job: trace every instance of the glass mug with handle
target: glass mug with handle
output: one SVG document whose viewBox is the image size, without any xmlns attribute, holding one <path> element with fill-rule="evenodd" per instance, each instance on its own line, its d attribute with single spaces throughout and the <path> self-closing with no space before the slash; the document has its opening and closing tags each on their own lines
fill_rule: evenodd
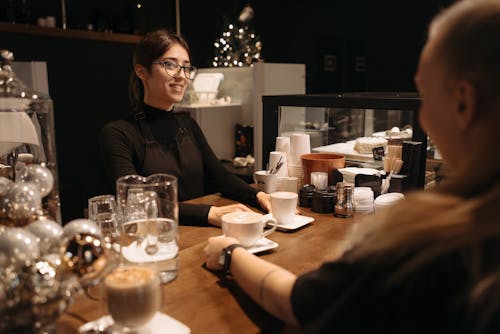
<svg viewBox="0 0 500 334">
<path fill-rule="evenodd" d="M 137 175 L 128 175 L 117 179 L 117 195 L 118 207 L 121 214 L 121 246 L 122 264 L 127 265 L 139 265 L 158 269 L 162 283 L 166 283 L 174 279 L 177 275 L 179 264 L 177 183 L 176 177 L 166 174 L 154 174 L 148 177 L 144 177 Z"/>
</svg>

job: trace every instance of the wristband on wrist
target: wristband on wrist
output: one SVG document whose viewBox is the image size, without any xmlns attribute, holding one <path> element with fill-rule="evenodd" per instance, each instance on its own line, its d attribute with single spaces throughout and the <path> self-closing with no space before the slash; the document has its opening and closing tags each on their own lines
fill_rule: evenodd
<svg viewBox="0 0 500 334">
<path fill-rule="evenodd" d="M 219 263 L 223 266 L 223 275 L 227 277 L 230 273 L 230 268 L 233 250 L 240 247 L 245 248 L 240 244 L 231 244 L 223 249 L 221 252 L 219 259 Z"/>
</svg>

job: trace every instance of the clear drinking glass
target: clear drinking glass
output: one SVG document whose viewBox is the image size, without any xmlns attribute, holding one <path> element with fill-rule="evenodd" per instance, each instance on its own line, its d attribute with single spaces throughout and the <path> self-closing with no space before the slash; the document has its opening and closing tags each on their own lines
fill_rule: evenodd
<svg viewBox="0 0 500 334">
<path fill-rule="evenodd" d="M 179 264 L 178 229 L 177 178 L 167 174 L 155 174 L 148 177 L 144 177 L 136 175 L 128 175 L 117 179 L 117 193 L 118 209 L 120 213 L 122 230 L 120 239 L 122 260 L 123 265 L 139 265 L 157 269 L 162 283 L 166 283 L 174 279 L 177 275 Z"/>
<path fill-rule="evenodd" d="M 116 251 L 119 246 L 119 232 L 116 201 L 113 195 L 106 194 L 93 197 L 88 200 L 88 213 L 89 219 L 95 222 L 100 227 L 106 242 L 110 242 Z"/>
</svg>

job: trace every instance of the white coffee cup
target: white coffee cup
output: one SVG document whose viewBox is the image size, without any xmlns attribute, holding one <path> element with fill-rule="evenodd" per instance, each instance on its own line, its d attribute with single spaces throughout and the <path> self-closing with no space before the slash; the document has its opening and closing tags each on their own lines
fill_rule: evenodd
<svg viewBox="0 0 500 334">
<path fill-rule="evenodd" d="M 283 225 L 292 224 L 293 222 L 297 205 L 297 201 L 298 197 L 297 193 L 291 192 L 275 192 L 270 195 L 270 198 L 273 217 L 276 218 L 279 225 Z"/>
<path fill-rule="evenodd" d="M 277 222 L 273 217 L 263 215 L 253 212 L 232 212 L 222 216 L 222 229 L 224 236 L 236 238 L 245 247 L 251 247 L 260 239 L 267 236 L 276 230 Z M 264 227 L 269 223 L 271 223 L 272 227 L 271 229 L 264 231 Z"/>
<path fill-rule="evenodd" d="M 258 189 L 265 192 L 269 194 L 276 191 L 277 175 L 278 174 L 270 174 L 265 170 L 260 170 L 262 171 L 258 171 L 254 172 L 253 177 Z"/>
</svg>

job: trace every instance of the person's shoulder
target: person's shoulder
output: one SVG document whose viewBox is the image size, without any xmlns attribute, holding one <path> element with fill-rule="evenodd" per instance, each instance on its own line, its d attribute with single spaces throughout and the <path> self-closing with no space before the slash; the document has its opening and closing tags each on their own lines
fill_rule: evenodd
<svg viewBox="0 0 500 334">
<path fill-rule="evenodd" d="M 175 111 L 175 113 L 176 117 L 188 119 L 195 120 L 190 116 L 190 112 L 188 111 Z"/>
<path fill-rule="evenodd" d="M 182 120 L 182 121 L 185 126 L 194 127 L 198 127 L 198 123 L 193 119 L 188 111 L 181 111 L 179 112 L 175 112 L 176 118 Z"/>
<path fill-rule="evenodd" d="M 127 118 L 128 119 L 124 119 L 114 120 L 109 122 L 104 125 L 102 129 L 103 132 L 114 131 L 128 131 L 135 130 L 136 126 L 132 120 Z"/>
<path fill-rule="evenodd" d="M 136 142 L 141 140 L 140 132 L 135 121 L 132 119 L 121 119 L 119 120 L 114 120 L 107 123 L 101 128 L 100 135 L 102 140 L 109 141 L 117 141 L 115 140 L 124 141 L 122 140 Z"/>
</svg>

